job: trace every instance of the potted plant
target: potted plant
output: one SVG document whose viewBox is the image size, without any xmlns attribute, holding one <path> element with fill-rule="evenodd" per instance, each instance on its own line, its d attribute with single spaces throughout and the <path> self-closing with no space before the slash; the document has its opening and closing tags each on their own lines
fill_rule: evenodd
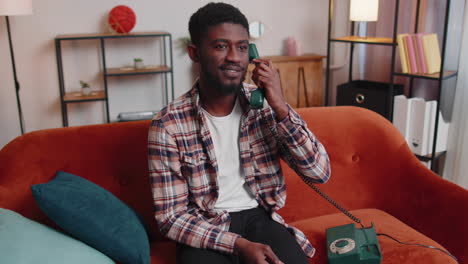
<svg viewBox="0 0 468 264">
<path fill-rule="evenodd" d="M 144 68 L 143 60 L 140 58 L 135 58 L 134 61 L 134 68 L 136 69 L 140 69 Z"/>
<path fill-rule="evenodd" d="M 89 84 L 88 83 L 81 80 L 80 79 L 81 91 L 82 95 L 86 96 L 91 94 L 91 88 Z"/>
</svg>

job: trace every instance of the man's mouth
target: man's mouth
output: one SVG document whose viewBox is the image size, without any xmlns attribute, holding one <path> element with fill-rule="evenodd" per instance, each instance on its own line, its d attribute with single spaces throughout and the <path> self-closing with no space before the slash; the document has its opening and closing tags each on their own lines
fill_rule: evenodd
<svg viewBox="0 0 468 264">
<path fill-rule="evenodd" d="M 243 68 L 238 66 L 224 66 L 219 68 L 229 77 L 237 77 L 241 74 L 243 73 Z"/>
</svg>

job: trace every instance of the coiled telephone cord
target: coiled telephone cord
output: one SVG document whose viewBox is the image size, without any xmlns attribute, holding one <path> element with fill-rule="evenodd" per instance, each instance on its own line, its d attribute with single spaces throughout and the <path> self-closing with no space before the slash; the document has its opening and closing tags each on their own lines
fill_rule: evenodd
<svg viewBox="0 0 468 264">
<path fill-rule="evenodd" d="M 320 190 L 317 186 L 315 186 L 311 179 L 308 178 L 304 176 L 301 176 L 302 180 L 308 185 L 321 196 L 343 213 L 356 223 L 360 224 L 362 228 L 365 228 L 360 219 L 355 216 L 336 202 L 331 198 Z"/>
</svg>

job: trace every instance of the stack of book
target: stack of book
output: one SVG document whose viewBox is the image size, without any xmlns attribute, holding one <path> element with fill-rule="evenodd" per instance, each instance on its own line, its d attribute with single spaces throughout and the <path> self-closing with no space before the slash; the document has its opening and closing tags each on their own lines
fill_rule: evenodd
<svg viewBox="0 0 468 264">
<path fill-rule="evenodd" d="M 402 73 L 413 74 L 432 74 L 440 72 L 441 62 L 441 58 L 438 38 L 437 34 L 417 33 L 419 34 L 401 34 L 397 35 L 397 41 L 402 69 Z"/>
<path fill-rule="evenodd" d="M 427 101 L 421 98 L 407 98 L 403 95 L 394 96 L 394 101 L 393 124 L 401 133 L 405 138 L 411 150 L 416 154 L 422 156 L 426 156 L 432 152 L 434 137 L 436 113 L 437 109 L 437 100 Z M 436 153 L 446 151 L 447 147 L 448 132 L 449 128 L 449 123 L 445 121 L 440 111 L 439 112 L 438 133 L 436 149 Z"/>
</svg>

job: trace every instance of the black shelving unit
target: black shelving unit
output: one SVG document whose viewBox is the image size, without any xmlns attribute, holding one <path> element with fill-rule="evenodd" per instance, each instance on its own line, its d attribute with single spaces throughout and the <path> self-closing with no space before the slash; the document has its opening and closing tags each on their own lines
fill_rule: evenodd
<svg viewBox="0 0 468 264">
<path fill-rule="evenodd" d="M 64 128 L 68 126 L 68 116 L 67 105 L 71 103 L 77 103 L 97 101 L 103 101 L 105 104 L 107 122 L 110 122 L 108 88 L 108 78 L 116 76 L 126 76 L 143 75 L 164 74 L 165 94 L 166 105 L 169 101 L 169 85 L 170 83 L 171 99 L 174 99 L 173 55 L 172 54 L 172 37 L 170 33 L 166 32 L 140 32 L 142 33 L 118 34 L 84 34 L 58 35 L 55 39 L 56 55 L 59 79 L 60 97 L 62 113 L 62 120 Z M 65 89 L 63 64 L 62 55 L 62 48 L 61 43 L 65 41 L 94 40 L 99 40 L 102 63 L 102 73 L 104 90 L 96 92 L 90 95 L 83 95 L 79 92 L 67 93 Z M 106 61 L 106 39 L 127 39 L 129 38 L 162 38 L 163 48 L 163 64 L 152 68 L 134 69 L 108 68 Z M 171 75 L 169 80 L 169 75 Z"/>
<path fill-rule="evenodd" d="M 437 108 L 436 113 L 440 112 L 442 99 L 442 92 L 445 87 L 445 82 L 451 79 L 458 77 L 458 69 L 446 70 L 445 64 L 447 45 L 447 39 L 451 6 L 452 0 L 444 0 L 446 3 L 445 15 L 443 19 L 444 24 L 443 34 L 438 36 L 442 39 L 441 46 L 441 65 L 440 72 L 435 74 L 407 74 L 396 71 L 396 55 L 398 27 L 400 8 L 400 0 L 395 0 L 395 8 L 393 28 L 393 38 L 380 38 L 370 37 L 362 38 L 354 36 L 354 22 L 351 22 L 351 29 L 350 36 L 344 37 L 331 37 L 332 33 L 333 15 L 335 7 L 335 0 L 329 0 L 328 40 L 327 45 L 326 85 L 325 98 L 326 105 L 329 105 L 330 79 L 331 43 L 336 42 L 350 43 L 349 76 L 349 83 L 353 80 L 352 76 L 353 68 L 353 52 L 356 44 L 377 45 L 389 46 L 392 49 L 390 77 L 390 88 L 388 91 L 388 96 L 391 101 L 388 108 L 389 113 L 393 113 L 393 100 L 395 80 L 397 76 L 409 79 L 409 97 L 413 97 L 414 80 L 419 79 L 423 79 L 437 82 L 438 88 L 436 102 L 437 100 Z M 431 170 L 440 173 L 436 164 L 439 159 L 446 155 L 446 151 L 436 153 L 439 118 L 439 114 L 436 114 L 433 134 L 434 136 L 431 153 L 426 156 L 415 155 L 422 161 L 431 161 Z M 414 33 L 418 33 L 420 27 L 419 23 L 421 12 L 421 0 L 414 0 L 416 5 Z"/>
</svg>

